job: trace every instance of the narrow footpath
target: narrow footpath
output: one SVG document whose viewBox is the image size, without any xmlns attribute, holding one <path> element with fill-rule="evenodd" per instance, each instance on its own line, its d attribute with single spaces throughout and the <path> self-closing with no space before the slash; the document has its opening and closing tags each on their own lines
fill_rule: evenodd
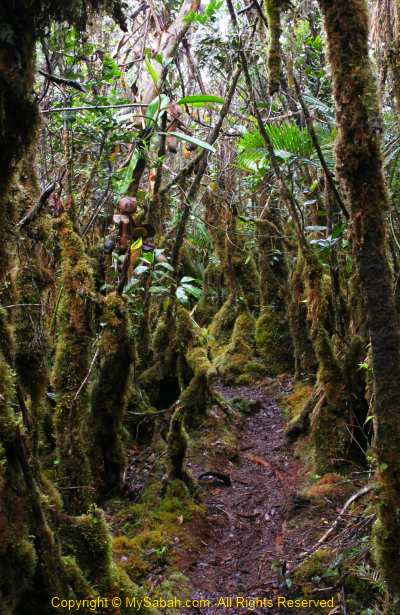
<svg viewBox="0 0 400 615">
<path fill-rule="evenodd" d="M 229 486 L 215 484 L 204 492 L 207 509 L 207 523 L 200 536 L 201 550 L 189 555 L 186 569 L 181 571 L 190 578 L 195 591 L 193 598 L 210 600 L 211 606 L 200 610 L 205 615 L 228 613 L 243 614 L 251 612 L 258 613 L 283 613 L 286 609 L 272 607 L 249 609 L 249 603 L 235 604 L 229 609 L 229 602 L 217 602 L 221 598 L 235 597 L 269 599 L 276 603 L 278 596 L 289 595 L 284 582 L 285 566 L 290 565 L 284 542 L 284 533 L 287 515 L 293 504 L 293 497 L 298 487 L 301 463 L 294 458 L 286 443 L 284 435 L 285 423 L 275 395 L 262 385 L 255 387 L 220 388 L 220 392 L 226 399 L 239 398 L 256 401 L 257 411 L 246 419 L 239 435 L 240 463 L 228 465 L 225 470 L 231 481 Z M 223 472 L 224 467 L 217 470 Z M 194 610 L 186 612 L 198 613 Z"/>
</svg>

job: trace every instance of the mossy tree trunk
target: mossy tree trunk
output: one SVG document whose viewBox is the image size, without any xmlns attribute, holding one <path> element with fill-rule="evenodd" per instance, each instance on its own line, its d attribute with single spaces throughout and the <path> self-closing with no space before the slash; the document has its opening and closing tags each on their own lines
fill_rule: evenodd
<svg viewBox="0 0 400 615">
<path fill-rule="evenodd" d="M 268 22 L 269 32 L 268 57 L 268 68 L 269 94 L 272 95 L 279 91 L 281 78 L 281 66 L 282 62 L 280 37 L 282 32 L 281 17 L 281 11 L 285 0 L 264 0 L 265 8 Z"/>
<path fill-rule="evenodd" d="M 307 317 L 307 308 L 305 302 L 305 293 L 304 272 L 305 262 L 300 250 L 299 250 L 296 261 L 296 265 L 289 282 L 290 290 L 289 296 L 288 315 L 292 336 L 294 352 L 295 372 L 296 378 L 310 377 L 315 372 L 316 366 L 316 359 L 310 336 L 310 329 Z"/>
<path fill-rule="evenodd" d="M 125 454 L 123 440 L 123 421 L 128 383 L 131 372 L 132 354 L 129 341 L 126 308 L 124 300 L 116 293 L 111 293 L 105 299 L 102 317 L 104 326 L 99 343 L 99 372 L 91 397 L 91 414 L 90 429 L 94 432 L 92 437 L 93 441 L 92 459 L 93 471 L 100 493 L 105 494 L 120 486 L 125 462 Z"/>
<path fill-rule="evenodd" d="M 92 326 L 92 306 L 94 287 L 91 268 L 82 241 L 72 228 L 72 224 L 65 216 L 55 222 L 58 229 L 62 251 L 62 297 L 59 309 L 59 335 L 57 343 L 55 362 L 52 378 L 57 398 L 55 428 L 62 490 L 67 510 L 75 515 L 86 511 L 93 498 L 92 480 L 88 455 L 88 431 L 89 399 L 87 387 L 88 374 L 90 367 L 90 351 L 92 344 L 91 332 Z"/>
<path fill-rule="evenodd" d="M 257 237 L 259 248 L 260 289 L 260 315 L 256 324 L 256 339 L 257 349 L 262 357 L 269 373 L 274 374 L 293 371 L 293 346 L 287 308 L 289 292 L 288 281 L 289 277 L 286 258 L 286 249 L 282 236 L 281 222 L 278 210 L 278 203 L 272 202 L 265 208 L 263 217 L 257 223 Z"/>
<path fill-rule="evenodd" d="M 400 540 L 400 425 L 398 414 L 400 391 L 400 330 L 395 305 L 392 277 L 386 250 L 385 214 L 388 208 L 388 197 L 382 170 L 379 127 L 380 115 L 376 85 L 369 57 L 369 29 L 367 4 L 365 0 L 318 0 L 324 16 L 328 42 L 329 58 L 332 68 L 338 128 L 337 149 L 337 166 L 342 189 L 351 208 L 351 235 L 360 275 L 362 292 L 365 300 L 372 351 L 375 410 L 375 446 L 381 490 L 378 521 L 376 527 L 376 555 L 392 593 L 398 602 L 400 598 L 400 561 L 398 555 Z"/>
</svg>

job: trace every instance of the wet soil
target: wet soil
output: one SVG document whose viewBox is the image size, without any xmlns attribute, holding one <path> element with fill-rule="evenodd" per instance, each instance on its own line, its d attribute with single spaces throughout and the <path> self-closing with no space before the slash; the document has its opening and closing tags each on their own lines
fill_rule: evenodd
<svg viewBox="0 0 400 615">
<path fill-rule="evenodd" d="M 219 613 L 283 613 L 285 609 L 268 606 L 250 611 L 246 604 L 237 606 L 235 597 L 269 599 L 275 603 L 278 595 L 283 596 L 288 594 L 284 579 L 286 566 L 290 566 L 284 536 L 287 517 L 293 505 L 293 496 L 299 487 L 301 464 L 294 458 L 285 441 L 284 432 L 285 422 L 275 395 L 261 384 L 255 387 L 220 388 L 220 392 L 226 399 L 237 398 L 256 400 L 258 410 L 242 422 L 238 435 L 241 460 L 235 464 L 228 461 L 221 461 L 215 470 L 230 476 L 231 485 L 211 484 L 203 488 L 203 495 L 207 508 L 206 523 L 200 528 L 192 528 L 202 544 L 201 549 L 185 553 L 181 560 L 182 571 L 190 580 L 195 590 L 191 598 L 210 600 L 211 606 L 201 609 L 201 613 L 208 615 Z M 233 607 L 229 609 L 229 602 L 217 604 L 220 597 L 233 597 Z M 195 473 L 201 471 L 194 461 L 192 468 Z M 199 613 L 198 609 L 184 611 L 188 613 Z"/>
</svg>

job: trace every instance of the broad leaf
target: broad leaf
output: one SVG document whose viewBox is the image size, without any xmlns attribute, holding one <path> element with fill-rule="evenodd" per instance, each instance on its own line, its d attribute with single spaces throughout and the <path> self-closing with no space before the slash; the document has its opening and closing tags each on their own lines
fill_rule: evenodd
<svg viewBox="0 0 400 615">
<path fill-rule="evenodd" d="M 174 132 L 167 132 L 168 136 L 175 136 L 177 139 L 185 141 L 196 145 L 213 153 L 215 152 L 215 148 L 208 143 L 200 139 L 186 135 L 186 134 Z"/>
<path fill-rule="evenodd" d="M 177 101 L 177 104 L 181 105 L 186 104 L 192 104 L 198 106 L 203 106 L 207 103 L 215 103 L 222 104 L 225 102 L 223 98 L 213 95 L 208 95 L 199 94 L 195 95 L 186 96 Z"/>
</svg>

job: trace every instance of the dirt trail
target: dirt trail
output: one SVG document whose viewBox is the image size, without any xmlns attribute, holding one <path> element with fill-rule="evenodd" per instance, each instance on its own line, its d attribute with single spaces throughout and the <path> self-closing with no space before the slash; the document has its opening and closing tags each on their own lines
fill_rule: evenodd
<svg viewBox="0 0 400 615">
<path fill-rule="evenodd" d="M 299 462 L 293 458 L 285 443 L 284 432 L 285 423 L 275 397 L 261 386 L 255 387 L 222 388 L 221 393 L 228 399 L 234 397 L 257 400 L 260 409 L 244 422 L 240 437 L 240 463 L 224 468 L 231 478 L 232 486 L 207 488 L 205 499 L 208 509 L 206 527 L 202 529 L 200 538 L 203 548 L 187 559 L 187 567 L 183 572 L 189 577 L 196 591 L 192 598 L 210 599 L 212 606 L 200 610 L 204 615 L 227 613 L 242 614 L 250 612 L 248 608 L 217 608 L 218 597 L 238 596 L 276 599 L 276 595 L 284 595 L 288 592 L 280 584 L 276 561 L 286 559 L 283 533 L 287 511 L 292 504 L 292 497 L 298 484 Z M 286 611 L 269 607 L 256 609 L 254 613 L 281 613 Z M 199 610 L 185 611 L 198 614 Z M 225 471 L 220 466 L 217 471 Z"/>
</svg>

